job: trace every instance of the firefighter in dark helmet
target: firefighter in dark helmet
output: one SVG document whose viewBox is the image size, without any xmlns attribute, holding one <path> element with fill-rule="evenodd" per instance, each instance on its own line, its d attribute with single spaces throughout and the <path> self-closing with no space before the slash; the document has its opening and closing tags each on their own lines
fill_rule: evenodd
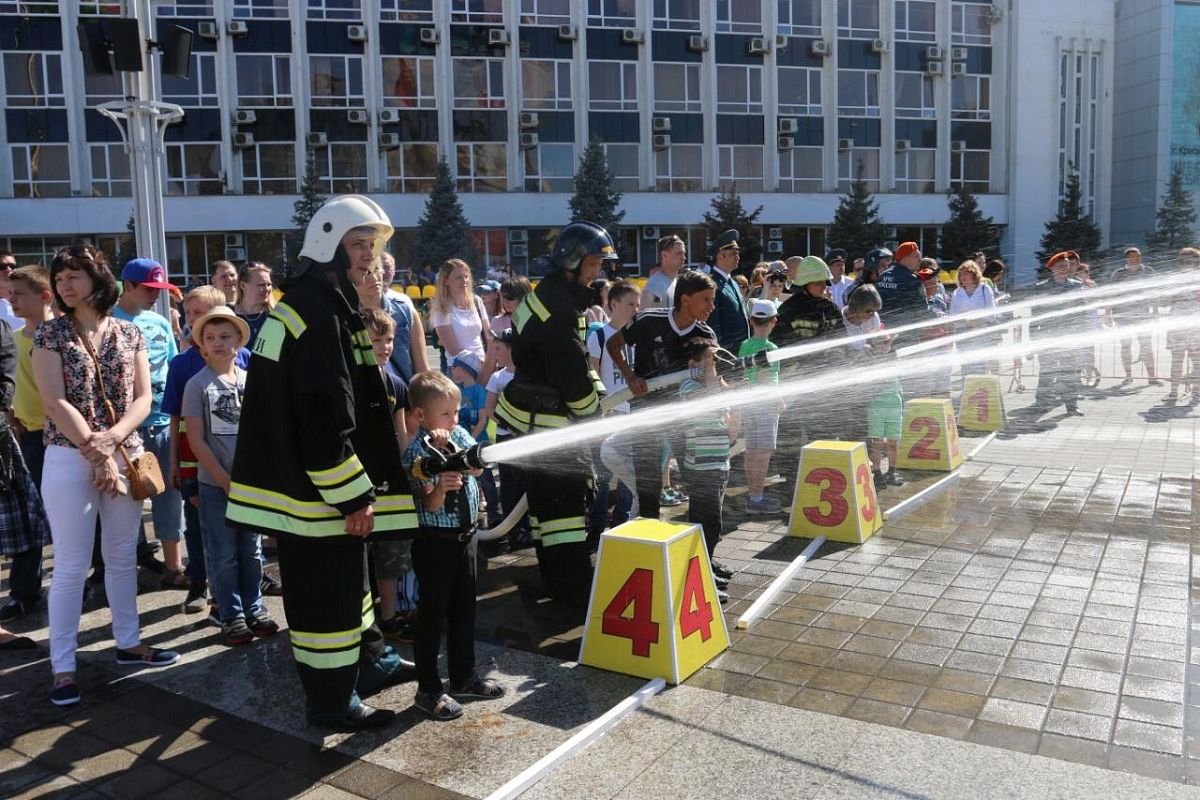
<svg viewBox="0 0 1200 800">
<path fill-rule="evenodd" d="M 332 199 L 316 212 L 307 229 L 298 265 L 300 272 L 269 316 L 255 342 L 244 395 L 238 444 L 232 471 L 227 518 L 232 525 L 275 534 L 283 583 L 283 600 L 294 658 L 304 690 L 309 724 L 340 730 L 353 730 L 387 723 L 395 713 L 362 704 L 359 695 L 413 674 L 389 646 L 384 645 L 374 620 L 365 567 L 365 537 L 411 537 L 418 526 L 394 431 L 386 391 L 359 311 L 356 289 L 394 231 L 384 211 L 368 198 L 352 195 Z"/>
<path fill-rule="evenodd" d="M 589 286 L 605 265 L 616 265 L 619 260 L 609 234 L 600 226 L 587 222 L 573 222 L 562 229 L 548 259 L 548 273 L 524 299 L 513 315 L 514 339 L 511 352 L 516 374 L 500 396 L 495 413 L 501 423 L 519 434 L 563 429 L 573 421 L 597 413 L 603 384 L 589 365 L 585 343 L 587 324 L 584 313 L 589 304 Z M 587 449 L 565 443 L 554 463 L 542 469 L 534 465 L 526 469 L 525 484 L 542 578 L 552 596 L 572 603 L 586 604 L 591 572 L 585 513 L 590 477 Z"/>
</svg>

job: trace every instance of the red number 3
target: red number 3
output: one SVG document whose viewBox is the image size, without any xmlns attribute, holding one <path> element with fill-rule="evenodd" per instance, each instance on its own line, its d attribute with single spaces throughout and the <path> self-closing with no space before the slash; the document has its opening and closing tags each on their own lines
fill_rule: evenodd
<svg viewBox="0 0 1200 800">
<path fill-rule="evenodd" d="M 828 505 L 828 512 L 823 512 L 820 506 L 805 507 L 802 512 L 810 523 L 823 527 L 835 527 L 845 520 L 849 510 L 849 506 L 844 496 L 848 484 L 842 472 L 828 468 L 819 468 L 811 471 L 805 478 L 805 482 L 811 485 L 821 487 L 819 498 L 821 503 Z"/>
<path fill-rule="evenodd" d="M 856 480 L 865 498 L 865 503 L 862 509 L 862 518 L 868 522 L 873 521 L 877 510 L 877 501 L 875 493 L 873 480 L 867 464 L 860 464 L 856 473 Z"/>
</svg>

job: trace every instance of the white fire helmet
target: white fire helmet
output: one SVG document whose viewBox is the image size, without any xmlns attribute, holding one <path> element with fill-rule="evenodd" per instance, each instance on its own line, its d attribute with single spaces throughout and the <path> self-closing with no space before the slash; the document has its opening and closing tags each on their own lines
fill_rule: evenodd
<svg viewBox="0 0 1200 800">
<path fill-rule="evenodd" d="M 316 263 L 323 264 L 333 261 L 342 238 L 352 229 L 364 227 L 374 229 L 376 234 L 372 247 L 373 254 L 377 257 L 393 234 L 394 230 L 387 215 L 377 203 L 367 197 L 359 195 L 342 195 L 328 201 L 315 213 L 307 228 L 300 257 L 307 258 Z"/>
</svg>

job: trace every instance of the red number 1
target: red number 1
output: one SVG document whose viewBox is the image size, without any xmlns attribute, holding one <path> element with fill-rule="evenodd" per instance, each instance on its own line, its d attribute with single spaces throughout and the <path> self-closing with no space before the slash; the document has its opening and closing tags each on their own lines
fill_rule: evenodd
<svg viewBox="0 0 1200 800">
<path fill-rule="evenodd" d="M 941 454 L 939 449 L 930 449 L 930 445 L 936 442 L 941 433 L 941 426 L 937 420 L 927 417 L 914 418 L 910 425 L 910 430 L 915 431 L 923 429 L 927 432 L 910 448 L 909 457 L 913 459 L 924 460 L 940 460 Z"/>
<path fill-rule="evenodd" d="M 659 641 L 659 624 L 652 620 L 653 573 L 650 569 L 638 568 L 633 571 L 625 583 L 618 591 L 603 612 L 602 621 L 602 632 L 607 635 L 631 639 L 631 655 L 649 658 L 651 645 Z M 632 605 L 631 616 L 623 616 Z"/>
<path fill-rule="evenodd" d="M 988 389 L 984 388 L 977 391 L 968 396 L 968 403 L 972 405 L 976 409 L 977 421 L 982 424 L 987 422 L 989 416 L 990 404 L 990 393 Z"/>
<path fill-rule="evenodd" d="M 850 508 L 844 496 L 847 485 L 845 476 L 838 470 L 827 468 L 819 468 L 811 471 L 805 478 L 805 482 L 811 485 L 821 487 L 819 496 L 820 502 L 829 505 L 828 513 L 823 513 L 820 506 L 804 507 L 803 512 L 807 520 L 813 524 L 824 527 L 835 527 L 845 520 Z"/>
</svg>

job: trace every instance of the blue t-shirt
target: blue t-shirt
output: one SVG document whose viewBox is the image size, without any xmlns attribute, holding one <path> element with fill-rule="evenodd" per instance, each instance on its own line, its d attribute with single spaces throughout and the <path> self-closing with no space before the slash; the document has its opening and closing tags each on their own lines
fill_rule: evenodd
<svg viewBox="0 0 1200 800">
<path fill-rule="evenodd" d="M 184 390 L 189 380 L 207 365 L 197 347 L 193 346 L 184 351 L 171 360 L 169 367 L 162 401 L 161 410 L 167 417 L 181 415 Z M 250 359 L 250 350 L 241 347 L 235 357 L 235 364 L 242 369 L 247 369 Z"/>
<path fill-rule="evenodd" d="M 143 423 L 143 427 L 156 427 L 168 425 L 171 416 L 162 410 L 163 399 L 170 362 L 179 353 L 173 330 L 168 320 L 156 312 L 144 311 L 133 317 L 117 306 L 113 310 L 113 317 L 131 322 L 140 329 L 146 341 L 149 364 L 152 394 L 152 403 L 151 412 Z"/>
<path fill-rule="evenodd" d="M 469 387 L 460 387 L 462 399 L 459 411 L 459 424 L 469 432 L 473 430 L 479 420 L 480 415 L 486 406 L 487 400 L 487 391 L 485 387 L 477 383 Z M 478 440 L 487 441 L 486 431 L 481 431 Z"/>
</svg>

